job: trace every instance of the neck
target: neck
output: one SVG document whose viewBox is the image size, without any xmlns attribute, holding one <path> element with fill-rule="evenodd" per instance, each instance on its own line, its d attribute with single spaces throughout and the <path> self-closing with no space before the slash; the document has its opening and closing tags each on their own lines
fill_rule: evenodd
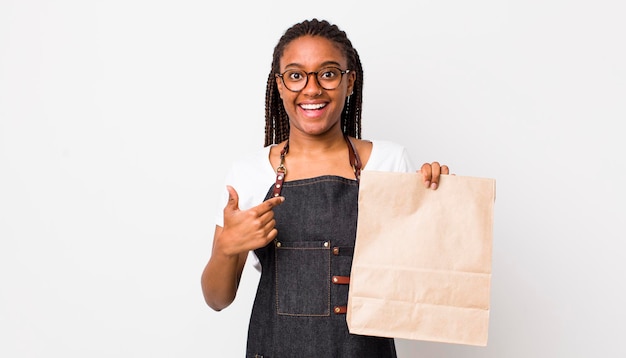
<svg viewBox="0 0 626 358">
<path fill-rule="evenodd" d="M 345 149 L 345 143 L 344 134 L 340 131 L 334 131 L 331 133 L 326 133 L 323 135 L 314 136 L 308 135 L 301 134 L 303 133 L 291 131 L 289 138 L 289 152 L 292 153 L 314 154 L 313 153 L 325 152 L 337 149 Z"/>
</svg>

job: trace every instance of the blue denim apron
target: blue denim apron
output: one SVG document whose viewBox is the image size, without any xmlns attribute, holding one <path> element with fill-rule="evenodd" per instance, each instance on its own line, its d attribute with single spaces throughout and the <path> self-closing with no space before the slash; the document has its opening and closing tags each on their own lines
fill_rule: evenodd
<svg viewBox="0 0 626 358">
<path fill-rule="evenodd" d="M 380 358 L 397 357 L 393 339 L 349 334 L 345 317 L 349 282 L 356 232 L 358 201 L 358 181 L 330 175 L 282 183 L 282 194 L 286 199 L 284 203 L 274 209 L 278 236 L 271 244 L 254 251 L 261 262 L 262 272 L 250 319 L 246 357 L 265 358 L 324 358 L 331 357 Z M 273 187 L 268 191 L 266 199 L 273 196 Z"/>
</svg>

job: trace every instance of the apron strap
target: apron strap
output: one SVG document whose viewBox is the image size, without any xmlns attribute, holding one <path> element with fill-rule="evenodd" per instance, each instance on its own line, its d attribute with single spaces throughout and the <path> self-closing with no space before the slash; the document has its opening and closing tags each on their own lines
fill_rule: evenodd
<svg viewBox="0 0 626 358">
<path fill-rule="evenodd" d="M 350 163 L 352 167 L 355 174 L 356 180 L 358 181 L 360 180 L 360 176 L 362 165 L 360 158 L 356 149 L 354 145 L 347 135 L 343 135 L 348 145 Z"/>
<path fill-rule="evenodd" d="M 276 170 L 277 174 L 275 184 L 273 190 L 273 196 L 276 197 L 280 196 L 281 191 L 287 171 L 284 165 L 284 158 L 288 151 L 289 147 L 289 141 L 288 139 L 280 153 L 280 163 Z"/>
</svg>

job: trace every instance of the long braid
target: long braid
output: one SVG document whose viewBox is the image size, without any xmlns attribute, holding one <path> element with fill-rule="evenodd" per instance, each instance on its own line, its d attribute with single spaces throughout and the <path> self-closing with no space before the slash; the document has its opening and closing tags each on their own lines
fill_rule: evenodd
<svg viewBox="0 0 626 358">
<path fill-rule="evenodd" d="M 359 56 L 355 49 L 353 63 L 356 63 L 355 68 L 358 68 L 353 94 L 346 99 L 342 115 L 343 129 L 344 133 L 357 138 L 361 138 L 361 123 L 362 95 L 363 73 Z"/>
<path fill-rule="evenodd" d="M 266 92 L 265 119 L 265 146 L 281 142 L 287 139 L 289 135 L 289 120 L 277 88 L 275 74 L 279 73 L 280 60 L 286 46 L 294 40 L 305 35 L 320 36 L 337 43 L 344 53 L 348 61 L 348 68 L 356 73 L 356 80 L 353 88 L 353 92 L 345 101 L 341 117 L 341 124 L 344 134 L 361 139 L 361 119 L 362 105 L 363 71 L 359 55 L 344 31 L 324 20 L 313 19 L 304 21 L 289 28 L 280 39 L 274 50 L 271 68 L 267 83 Z"/>
</svg>

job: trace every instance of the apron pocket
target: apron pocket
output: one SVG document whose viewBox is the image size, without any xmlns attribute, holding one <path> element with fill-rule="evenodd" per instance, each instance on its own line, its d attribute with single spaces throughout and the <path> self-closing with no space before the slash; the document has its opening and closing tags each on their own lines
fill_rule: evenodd
<svg viewBox="0 0 626 358">
<path fill-rule="evenodd" d="M 276 267 L 276 284 L 277 314 L 282 315 L 305 316 L 330 316 L 330 241 L 283 242 L 275 241 Z"/>
</svg>

